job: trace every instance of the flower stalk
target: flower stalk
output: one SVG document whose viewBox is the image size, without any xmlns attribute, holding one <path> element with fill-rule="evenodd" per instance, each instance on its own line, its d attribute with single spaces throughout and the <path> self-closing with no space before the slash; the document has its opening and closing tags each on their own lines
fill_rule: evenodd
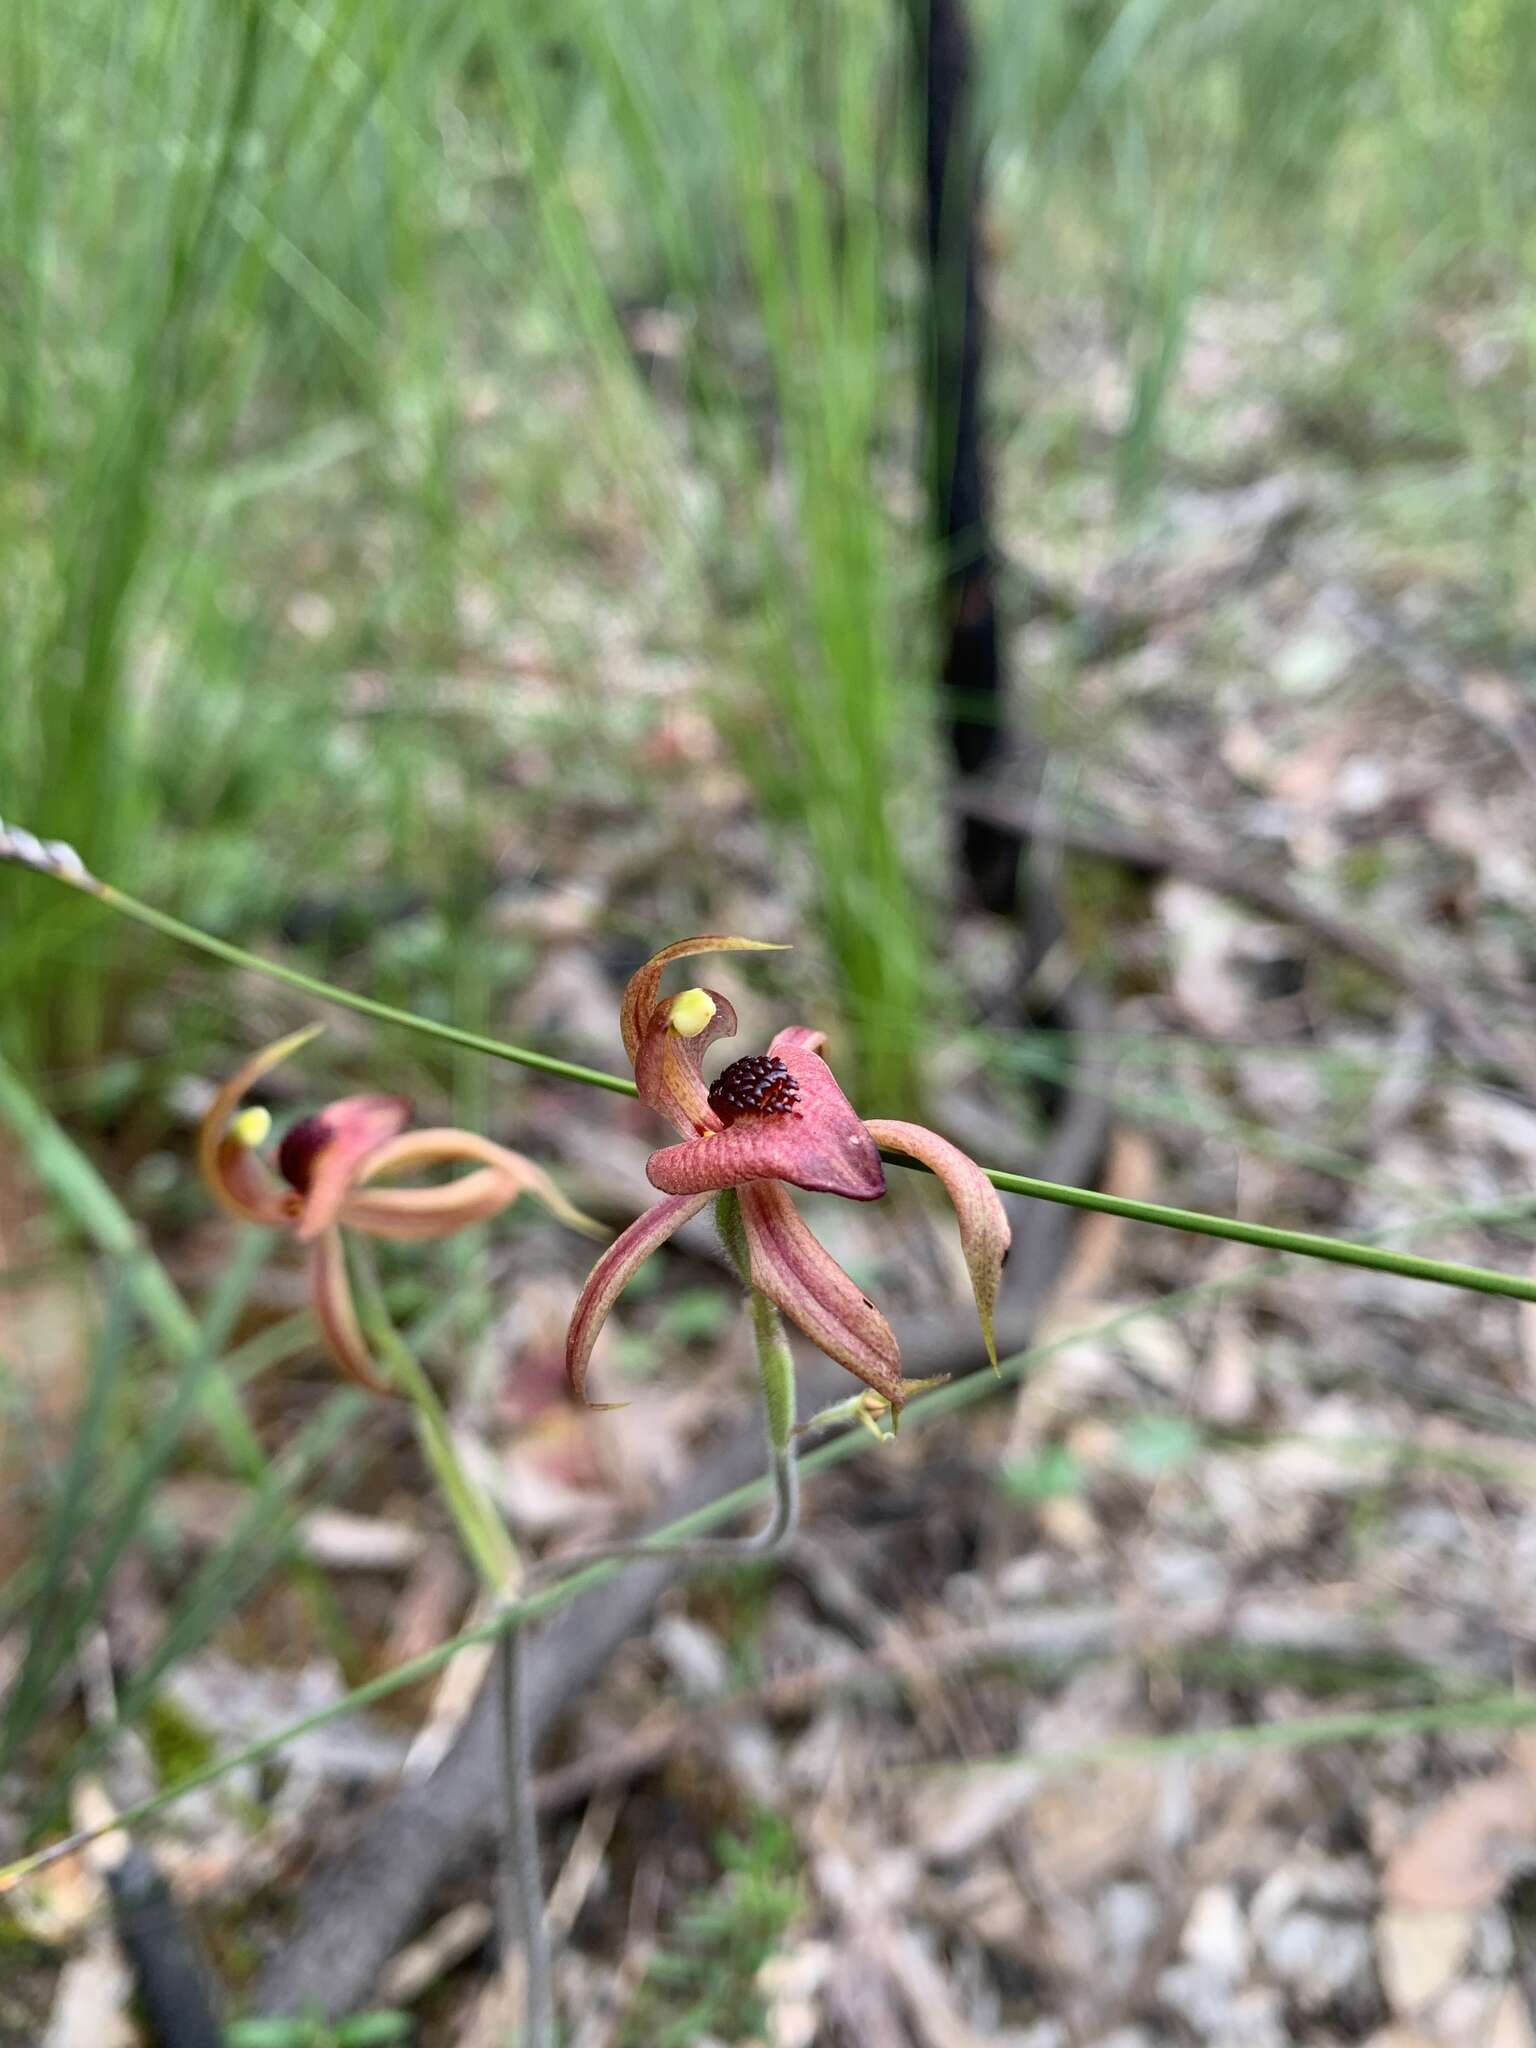
<svg viewBox="0 0 1536 2048">
<path fill-rule="evenodd" d="M 501 1514 L 459 1456 L 448 1417 L 429 1377 L 389 1316 L 372 1257 L 361 1247 L 354 1256 L 360 1310 L 375 1352 L 388 1369 L 394 1388 L 410 1402 L 423 1458 L 452 1517 L 463 1551 L 487 1595 L 500 1602 L 517 1589 L 523 1577 L 524 1565 Z"/>
<path fill-rule="evenodd" d="M 764 1402 L 765 1418 L 770 1447 L 777 1455 L 790 1450 L 795 1426 L 795 1388 L 793 1360 L 782 1320 L 772 1302 L 752 1285 L 750 1254 L 738 1199 L 734 1190 L 726 1190 L 716 1200 L 716 1220 L 721 1239 L 747 1293 Z"/>
</svg>

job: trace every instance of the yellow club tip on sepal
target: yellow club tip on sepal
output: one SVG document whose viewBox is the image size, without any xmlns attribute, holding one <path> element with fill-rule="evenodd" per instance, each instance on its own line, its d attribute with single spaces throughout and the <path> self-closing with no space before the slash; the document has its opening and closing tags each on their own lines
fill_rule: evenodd
<svg viewBox="0 0 1536 2048">
<path fill-rule="evenodd" d="M 232 1119 L 228 1129 L 228 1135 L 246 1149 L 254 1149 L 264 1143 L 272 1130 L 272 1117 L 264 1107 L 253 1106 L 241 1112 Z"/>
<path fill-rule="evenodd" d="M 689 1039 L 697 1037 L 706 1030 L 716 1015 L 717 1004 L 705 989 L 695 986 L 673 998 L 668 1015 L 668 1025 L 680 1038 Z"/>
</svg>

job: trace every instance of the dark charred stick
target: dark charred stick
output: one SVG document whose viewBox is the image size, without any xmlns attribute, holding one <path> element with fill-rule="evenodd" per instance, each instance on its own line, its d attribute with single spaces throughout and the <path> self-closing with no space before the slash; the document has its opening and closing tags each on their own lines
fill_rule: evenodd
<svg viewBox="0 0 1536 2048">
<path fill-rule="evenodd" d="M 1392 945 L 1331 912 L 1311 904 L 1282 879 L 1262 871 L 1244 858 L 1159 839 L 1113 822 L 1063 817 L 1028 797 L 976 790 L 962 791 L 955 801 L 964 814 L 987 818 L 1039 841 L 1117 863 L 1144 874 L 1175 873 L 1266 917 L 1306 930 L 1331 950 L 1354 959 L 1408 995 L 1433 1018 L 1447 1041 L 1495 1079 L 1527 1100 L 1536 1095 L 1536 1069 L 1485 1022 L 1476 1005 L 1433 970 L 1421 968 Z"/>
<path fill-rule="evenodd" d="M 940 674 L 950 746 L 962 782 L 996 765 L 1009 744 L 996 590 L 998 568 L 990 523 L 990 482 L 984 457 L 982 411 L 987 332 L 983 294 L 980 219 L 983 152 L 976 112 L 973 53 L 964 0 L 911 0 L 921 104 L 928 288 L 925 377 L 927 495 L 942 574 Z M 971 893 L 985 908 L 1007 912 L 1016 904 L 1021 844 L 1016 834 L 984 818 L 966 817 L 961 826 L 961 859 Z"/>
<path fill-rule="evenodd" d="M 167 1880 L 144 1849 L 134 1844 L 107 1875 L 119 1940 L 130 1966 L 137 1999 L 153 2048 L 222 2048 L 224 2032 L 211 1976 L 189 1924 Z"/>
</svg>

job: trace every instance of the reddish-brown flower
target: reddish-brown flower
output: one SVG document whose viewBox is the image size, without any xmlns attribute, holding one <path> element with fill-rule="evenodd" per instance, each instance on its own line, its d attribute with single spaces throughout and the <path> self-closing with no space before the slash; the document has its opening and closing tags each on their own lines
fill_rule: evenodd
<svg viewBox="0 0 1536 2048">
<path fill-rule="evenodd" d="M 762 943 L 732 936 L 702 936 L 665 948 L 631 979 L 622 1004 L 621 1027 L 642 1100 L 674 1122 L 683 1141 L 652 1154 L 646 1173 L 666 1198 L 632 1225 L 601 1257 L 578 1301 L 567 1340 L 567 1371 L 573 1390 L 582 1400 L 593 1345 L 610 1308 L 644 1259 L 724 1189 L 737 1189 L 754 1286 L 775 1303 L 825 1353 L 857 1375 L 898 1412 L 919 1383 L 903 1379 L 898 1345 L 887 1321 L 810 1232 L 787 1193 L 788 1186 L 870 1202 L 886 1193 L 880 1147 L 913 1156 L 940 1177 L 955 1206 L 984 1338 L 994 1364 L 993 1313 L 1010 1232 L 1002 1203 L 981 1169 L 947 1140 L 913 1123 L 859 1119 L 821 1054 L 825 1035 L 811 1027 L 789 1026 L 774 1037 L 767 1052 L 736 1060 L 706 1086 L 701 1069 L 705 1050 L 738 1028 L 733 1007 L 717 991 L 695 988 L 669 998 L 658 993 L 666 964 L 708 952 L 763 949 Z"/>
<path fill-rule="evenodd" d="M 275 1174 L 260 1149 L 271 1127 L 265 1110 L 239 1110 L 243 1097 L 259 1079 L 317 1034 L 313 1026 L 258 1050 L 219 1090 L 200 1124 L 198 1146 L 201 1175 L 224 1210 L 243 1221 L 289 1231 L 310 1249 L 310 1296 L 328 1351 L 344 1374 L 375 1392 L 389 1393 L 368 1351 L 352 1296 L 341 1233 L 343 1227 L 398 1242 L 431 1242 L 493 1217 L 527 1191 L 574 1229 L 601 1236 L 601 1228 L 574 1208 L 535 1163 L 472 1132 L 453 1128 L 408 1129 L 412 1107 L 405 1097 L 377 1094 L 339 1098 L 291 1128 L 277 1149 Z M 404 1172 L 461 1162 L 473 1170 L 444 1185 L 377 1186 Z"/>
</svg>

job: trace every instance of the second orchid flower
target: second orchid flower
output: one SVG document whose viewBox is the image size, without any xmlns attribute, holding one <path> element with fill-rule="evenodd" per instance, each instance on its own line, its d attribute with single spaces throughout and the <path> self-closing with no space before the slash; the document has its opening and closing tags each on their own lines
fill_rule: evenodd
<svg viewBox="0 0 1536 2048">
<path fill-rule="evenodd" d="M 204 1179 L 222 1208 L 243 1221 L 288 1231 L 309 1249 L 310 1297 L 327 1349 L 343 1374 L 378 1394 L 392 1392 L 375 1367 L 353 1300 L 342 1236 L 343 1229 L 402 1242 L 436 1241 L 489 1219 L 529 1192 L 568 1226 L 589 1235 L 606 1234 L 570 1204 L 536 1163 L 471 1131 L 442 1127 L 408 1130 L 412 1105 L 401 1095 L 369 1094 L 339 1098 L 290 1128 L 277 1150 L 275 1172 L 261 1151 L 272 1121 L 262 1108 L 240 1109 L 242 1100 L 255 1083 L 314 1036 L 316 1026 L 267 1045 L 244 1063 L 217 1092 L 199 1127 L 199 1160 Z M 458 1163 L 472 1170 L 445 1185 L 378 1186 L 405 1172 Z"/>
</svg>

